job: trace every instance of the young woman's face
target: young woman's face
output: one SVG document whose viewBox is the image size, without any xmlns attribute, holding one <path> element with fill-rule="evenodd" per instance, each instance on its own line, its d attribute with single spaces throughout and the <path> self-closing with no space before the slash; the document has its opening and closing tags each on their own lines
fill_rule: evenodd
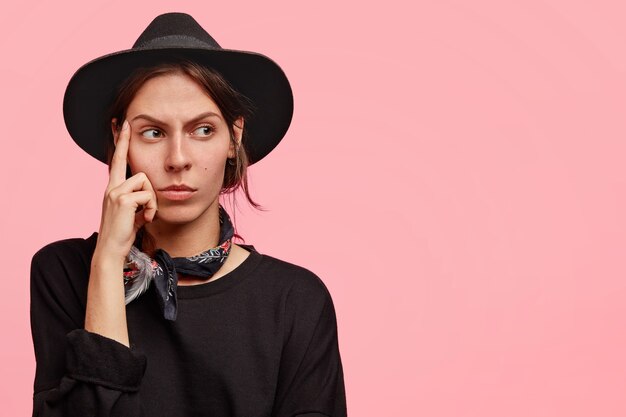
<svg viewBox="0 0 626 417">
<path fill-rule="evenodd" d="M 184 74 L 169 74 L 149 79 L 139 90 L 128 107 L 126 116 L 131 126 L 131 135 L 127 159 L 133 174 L 141 171 L 146 174 L 156 193 L 158 206 L 157 219 L 169 223 L 186 223 L 191 222 L 207 214 L 207 209 L 217 201 L 223 181 L 225 165 L 228 157 L 235 157 L 235 150 L 230 139 L 229 129 L 217 105 L 199 84 Z M 163 191 L 168 186 L 185 184 L 195 190 L 190 197 L 183 200 Z M 235 137 L 238 142 L 241 137 L 241 130 L 235 126 Z"/>
</svg>

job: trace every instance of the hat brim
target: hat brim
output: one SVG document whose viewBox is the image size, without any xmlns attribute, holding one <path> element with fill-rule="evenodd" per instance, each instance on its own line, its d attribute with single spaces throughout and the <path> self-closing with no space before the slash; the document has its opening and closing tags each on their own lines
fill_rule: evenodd
<svg viewBox="0 0 626 417">
<path fill-rule="evenodd" d="M 271 59 L 261 54 L 237 50 L 173 47 L 145 49 L 130 49 L 109 54 L 93 60 L 80 67 L 71 78 L 65 92 L 63 104 L 63 113 L 66 126 L 72 138 L 83 150 L 97 159 L 106 163 L 106 154 L 105 139 L 110 131 L 110 121 L 105 120 L 107 112 L 121 83 L 137 68 L 151 66 L 170 59 L 174 56 L 183 57 L 216 70 L 238 91 L 252 101 L 254 113 L 251 119 L 245 121 L 246 136 L 244 146 L 248 153 L 250 165 L 259 161 L 273 150 L 284 136 L 291 122 L 293 113 L 293 95 L 288 79 L 280 67 Z"/>
</svg>

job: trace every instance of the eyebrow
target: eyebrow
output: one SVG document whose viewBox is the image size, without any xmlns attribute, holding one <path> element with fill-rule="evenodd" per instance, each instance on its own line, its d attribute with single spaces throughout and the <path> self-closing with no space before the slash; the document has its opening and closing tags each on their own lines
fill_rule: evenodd
<svg viewBox="0 0 626 417">
<path fill-rule="evenodd" d="M 213 116 L 220 118 L 220 116 L 216 113 L 210 111 L 202 113 L 188 121 L 186 124 L 191 124 L 207 117 Z M 167 123 L 161 121 L 148 115 L 144 114 L 139 114 L 132 119 L 131 122 L 141 118 L 150 121 L 154 123 L 161 124 L 167 126 Z"/>
</svg>

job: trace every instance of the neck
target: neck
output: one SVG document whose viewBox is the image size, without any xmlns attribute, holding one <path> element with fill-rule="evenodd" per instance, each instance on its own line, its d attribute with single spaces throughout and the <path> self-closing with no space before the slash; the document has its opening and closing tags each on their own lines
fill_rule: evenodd
<svg viewBox="0 0 626 417">
<path fill-rule="evenodd" d="M 158 219 L 144 226 L 146 231 L 154 238 L 155 248 L 160 248 L 164 250 L 172 257 L 189 257 L 202 252 L 219 244 L 220 229 L 219 216 L 219 207 L 217 202 L 210 206 L 204 214 L 192 222 L 181 224 L 168 223 Z"/>
</svg>

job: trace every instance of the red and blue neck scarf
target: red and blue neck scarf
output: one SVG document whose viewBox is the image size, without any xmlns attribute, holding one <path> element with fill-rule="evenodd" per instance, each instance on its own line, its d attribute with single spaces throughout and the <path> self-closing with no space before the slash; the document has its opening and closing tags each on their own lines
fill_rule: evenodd
<svg viewBox="0 0 626 417">
<path fill-rule="evenodd" d="M 229 255 L 232 245 L 232 238 L 234 234 L 234 229 L 229 216 L 220 204 L 219 209 L 220 235 L 218 246 L 209 249 L 191 257 L 177 257 L 173 258 L 163 249 L 156 249 L 152 258 L 141 250 L 144 231 L 143 227 L 138 231 L 134 244 L 125 260 L 124 269 L 125 304 L 127 304 L 134 300 L 147 291 L 153 280 L 155 284 L 157 298 L 166 320 L 175 321 L 177 316 L 177 298 L 176 291 L 178 283 L 178 273 L 206 278 L 212 277 L 221 267 Z"/>
</svg>

